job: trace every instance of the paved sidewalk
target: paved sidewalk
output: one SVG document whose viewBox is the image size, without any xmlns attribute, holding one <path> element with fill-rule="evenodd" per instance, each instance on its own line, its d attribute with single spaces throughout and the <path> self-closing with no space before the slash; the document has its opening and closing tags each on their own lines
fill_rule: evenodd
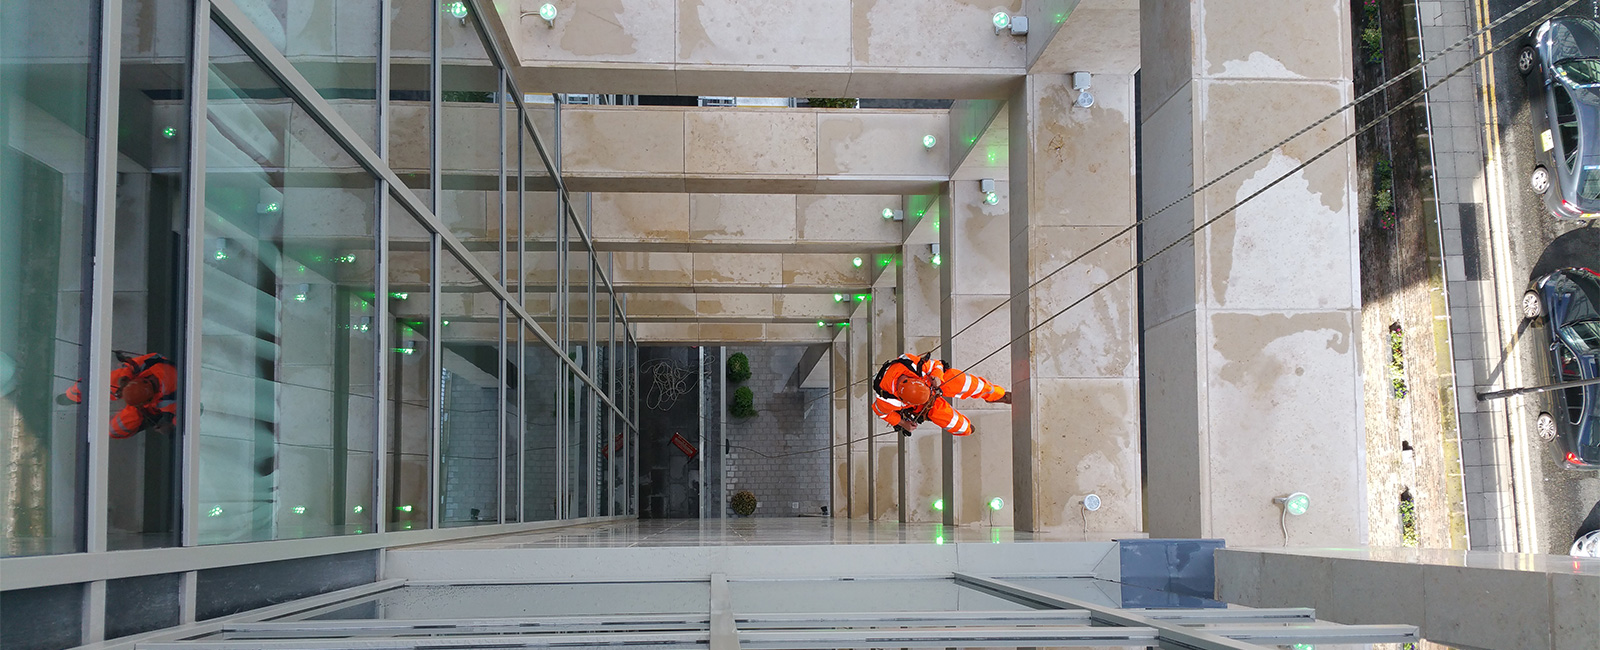
<svg viewBox="0 0 1600 650">
<path fill-rule="evenodd" d="M 1478 402 L 1477 392 L 1494 388 L 1492 377 L 1501 361 L 1497 343 L 1500 339 L 1488 217 L 1483 112 L 1476 88 L 1481 87 L 1477 65 L 1430 92 L 1428 102 L 1434 170 L 1445 264 L 1458 415 L 1470 545 L 1473 550 L 1517 551 L 1516 519 L 1512 494 L 1510 447 L 1503 402 Z M 1466 0 L 1423 0 L 1416 3 L 1425 57 L 1431 57 L 1473 32 L 1471 8 Z M 1429 84 L 1472 59 L 1476 45 L 1458 48 L 1426 67 Z"/>
</svg>

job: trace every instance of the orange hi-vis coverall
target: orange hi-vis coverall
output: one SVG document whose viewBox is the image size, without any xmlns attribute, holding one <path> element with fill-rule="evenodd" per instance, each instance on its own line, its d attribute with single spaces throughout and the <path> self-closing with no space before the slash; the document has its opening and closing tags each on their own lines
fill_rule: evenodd
<svg viewBox="0 0 1600 650">
<path fill-rule="evenodd" d="M 155 352 L 135 357 L 129 353 L 117 353 L 122 365 L 112 371 L 110 378 L 111 400 L 124 399 L 124 392 L 139 393 L 143 399 L 147 396 L 148 401 L 137 404 L 129 403 L 112 419 L 110 437 L 118 439 L 127 438 L 145 430 L 170 431 L 174 424 L 178 408 L 177 391 L 178 374 L 175 365 L 165 357 Z M 78 384 L 74 383 L 66 393 L 66 398 L 74 403 L 82 403 L 82 393 Z M 139 391 L 126 390 L 134 382 L 143 383 Z"/>
<path fill-rule="evenodd" d="M 948 400 L 956 398 L 978 398 L 990 402 L 1002 401 L 1006 394 L 1006 390 L 977 375 L 946 367 L 943 361 L 906 354 L 884 364 L 873 385 L 875 396 L 872 410 L 891 427 L 898 427 L 906 420 L 916 423 L 928 420 L 957 436 L 972 434 L 973 428 L 969 419 L 951 406 Z M 910 405 L 898 398 L 893 392 L 897 380 L 905 374 L 914 374 L 921 377 L 933 387 L 934 397 L 930 405 Z"/>
</svg>

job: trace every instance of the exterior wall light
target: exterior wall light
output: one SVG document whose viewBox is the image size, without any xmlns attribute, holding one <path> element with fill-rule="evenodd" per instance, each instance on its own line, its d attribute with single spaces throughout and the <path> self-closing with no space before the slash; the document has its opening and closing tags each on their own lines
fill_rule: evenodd
<svg viewBox="0 0 1600 650">
<path fill-rule="evenodd" d="M 1084 108 L 1089 108 L 1094 105 L 1095 99 L 1090 91 L 1091 79 L 1090 73 L 1086 72 L 1074 72 L 1072 75 L 1074 90 L 1079 92 L 1078 97 L 1074 103 L 1077 107 Z"/>
<path fill-rule="evenodd" d="M 1014 16 L 1004 12 L 997 12 L 992 17 L 995 34 L 999 34 L 1002 30 L 1009 30 L 1012 35 L 1017 36 L 1022 36 L 1028 34 L 1028 20 L 1026 16 L 1018 15 Z"/>
<path fill-rule="evenodd" d="M 880 215 L 886 220 L 903 221 L 905 217 L 903 210 L 898 210 L 890 208 L 885 208 Z"/>
<path fill-rule="evenodd" d="M 931 257 L 930 261 L 932 265 L 936 267 L 942 265 L 942 256 L 940 250 L 940 246 L 937 242 L 930 245 Z"/>
<path fill-rule="evenodd" d="M 834 293 L 833 297 L 836 303 L 845 301 L 846 297 L 843 293 Z"/>
<path fill-rule="evenodd" d="M 550 3 L 545 3 L 540 8 L 538 13 L 541 18 L 546 21 L 548 27 L 553 28 L 553 23 L 558 13 L 556 7 Z"/>
<path fill-rule="evenodd" d="M 988 506 L 991 510 L 998 511 L 1004 508 L 1005 503 L 1003 498 L 996 496 L 989 501 Z"/>
<path fill-rule="evenodd" d="M 855 257 L 852 261 L 853 266 L 859 268 L 863 266 L 863 261 L 861 257 Z"/>
<path fill-rule="evenodd" d="M 176 128 L 168 126 L 162 130 L 162 136 L 167 139 L 172 139 L 176 137 L 178 132 Z"/>
<path fill-rule="evenodd" d="M 1273 498 L 1274 503 L 1280 505 L 1287 514 L 1297 516 L 1306 514 L 1309 508 L 1309 497 L 1306 493 L 1300 492 L 1296 492 L 1285 496 Z"/>
<path fill-rule="evenodd" d="M 934 500 L 932 506 L 935 511 L 943 511 L 944 507 L 944 502 L 942 498 Z"/>
<path fill-rule="evenodd" d="M 928 134 L 930 135 L 925 135 L 921 142 L 926 149 L 933 149 L 937 143 L 937 139 L 934 135 Z"/>
<path fill-rule="evenodd" d="M 444 10 L 449 13 L 452 17 L 464 20 L 468 14 L 468 8 L 466 2 L 462 1 L 445 3 Z"/>
<path fill-rule="evenodd" d="M 1101 508 L 1102 503 L 1101 498 L 1096 494 L 1091 493 L 1085 496 L 1082 500 L 1082 504 L 1085 510 L 1092 512 L 1096 511 Z"/>
<path fill-rule="evenodd" d="M 817 326 L 820 327 L 826 327 L 826 325 L 824 321 L 819 320 L 818 322 L 817 320 Z"/>
<path fill-rule="evenodd" d="M 994 179 L 980 179 L 980 191 L 984 194 L 983 202 L 989 205 L 995 205 L 999 203 L 999 198 Z"/>
</svg>

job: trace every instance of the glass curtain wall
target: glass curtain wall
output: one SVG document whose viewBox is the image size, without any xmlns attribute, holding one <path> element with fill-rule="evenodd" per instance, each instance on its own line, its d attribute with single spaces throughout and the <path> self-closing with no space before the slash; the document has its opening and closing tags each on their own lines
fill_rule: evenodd
<svg viewBox="0 0 1600 650">
<path fill-rule="evenodd" d="M 202 313 L 199 444 L 199 538 L 202 544 L 347 534 L 372 529 L 378 331 L 374 324 L 374 273 L 377 267 L 376 180 L 339 146 L 220 25 L 211 25 L 206 124 L 206 157 L 203 230 Z"/>
<path fill-rule="evenodd" d="M 0 454 L 5 470 L 0 482 L 5 556 L 65 553 L 83 550 L 82 441 L 89 430 L 86 403 L 89 388 L 78 383 L 88 376 L 88 333 L 91 322 L 89 269 L 92 261 L 95 141 L 93 84 L 96 80 L 99 1 L 68 0 L 57 3 L 6 3 L 0 29 L 0 175 L 0 359 Z M 95 426 L 94 436 L 119 434 Z"/>
<path fill-rule="evenodd" d="M 0 361 L 0 528 L 4 557 L 84 552 L 93 516 L 109 551 L 193 544 L 250 542 L 634 513 L 636 350 L 587 233 L 587 195 L 566 196 L 551 154 L 561 105 L 520 90 L 464 3 L 417 0 L 218 0 L 213 15 L 195 15 L 193 2 L 122 0 L 119 47 L 100 52 L 99 0 L 64 0 L 54 3 L 5 3 L 0 42 L 0 306 Z M 104 449 L 105 508 L 86 513 L 88 456 Z M 110 287 L 97 294 L 90 275 L 97 238 L 111 243 Z M 116 103 L 96 96 L 102 57 L 119 73 Z M 107 332 L 107 359 L 90 359 L 91 332 Z M 96 188 L 109 186 L 115 214 L 97 215 Z M 357 142 L 381 153 L 382 159 L 359 159 Z M 99 162 L 115 157 L 115 177 L 103 177 Z M 91 392 L 110 406 L 91 410 Z M 98 142 L 102 125 L 118 137 Z"/>
</svg>

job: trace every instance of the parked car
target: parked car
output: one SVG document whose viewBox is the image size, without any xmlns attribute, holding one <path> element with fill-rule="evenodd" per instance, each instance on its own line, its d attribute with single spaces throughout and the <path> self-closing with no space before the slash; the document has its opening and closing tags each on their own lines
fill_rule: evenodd
<svg viewBox="0 0 1600 650">
<path fill-rule="evenodd" d="M 1600 558 L 1600 502 L 1597 502 L 1592 508 L 1588 516 L 1575 533 L 1574 541 L 1569 554 L 1573 556 Z"/>
<path fill-rule="evenodd" d="M 1547 364 L 1548 383 L 1583 381 L 1600 377 L 1600 274 L 1585 268 L 1564 268 L 1539 278 L 1524 296 L 1522 304 L 1524 316 L 1542 320 Z M 1536 432 L 1545 441 L 1558 441 L 1563 463 L 1569 468 L 1600 469 L 1600 384 L 1544 392 L 1545 408 L 1537 417 Z"/>
<path fill-rule="evenodd" d="M 1530 38 L 1518 53 L 1517 66 L 1526 79 L 1535 134 L 1537 163 L 1530 176 L 1531 189 L 1543 196 L 1546 206 L 1556 217 L 1566 219 L 1600 219 L 1600 23 L 1585 18 L 1563 17 L 1547 21 Z"/>
</svg>

